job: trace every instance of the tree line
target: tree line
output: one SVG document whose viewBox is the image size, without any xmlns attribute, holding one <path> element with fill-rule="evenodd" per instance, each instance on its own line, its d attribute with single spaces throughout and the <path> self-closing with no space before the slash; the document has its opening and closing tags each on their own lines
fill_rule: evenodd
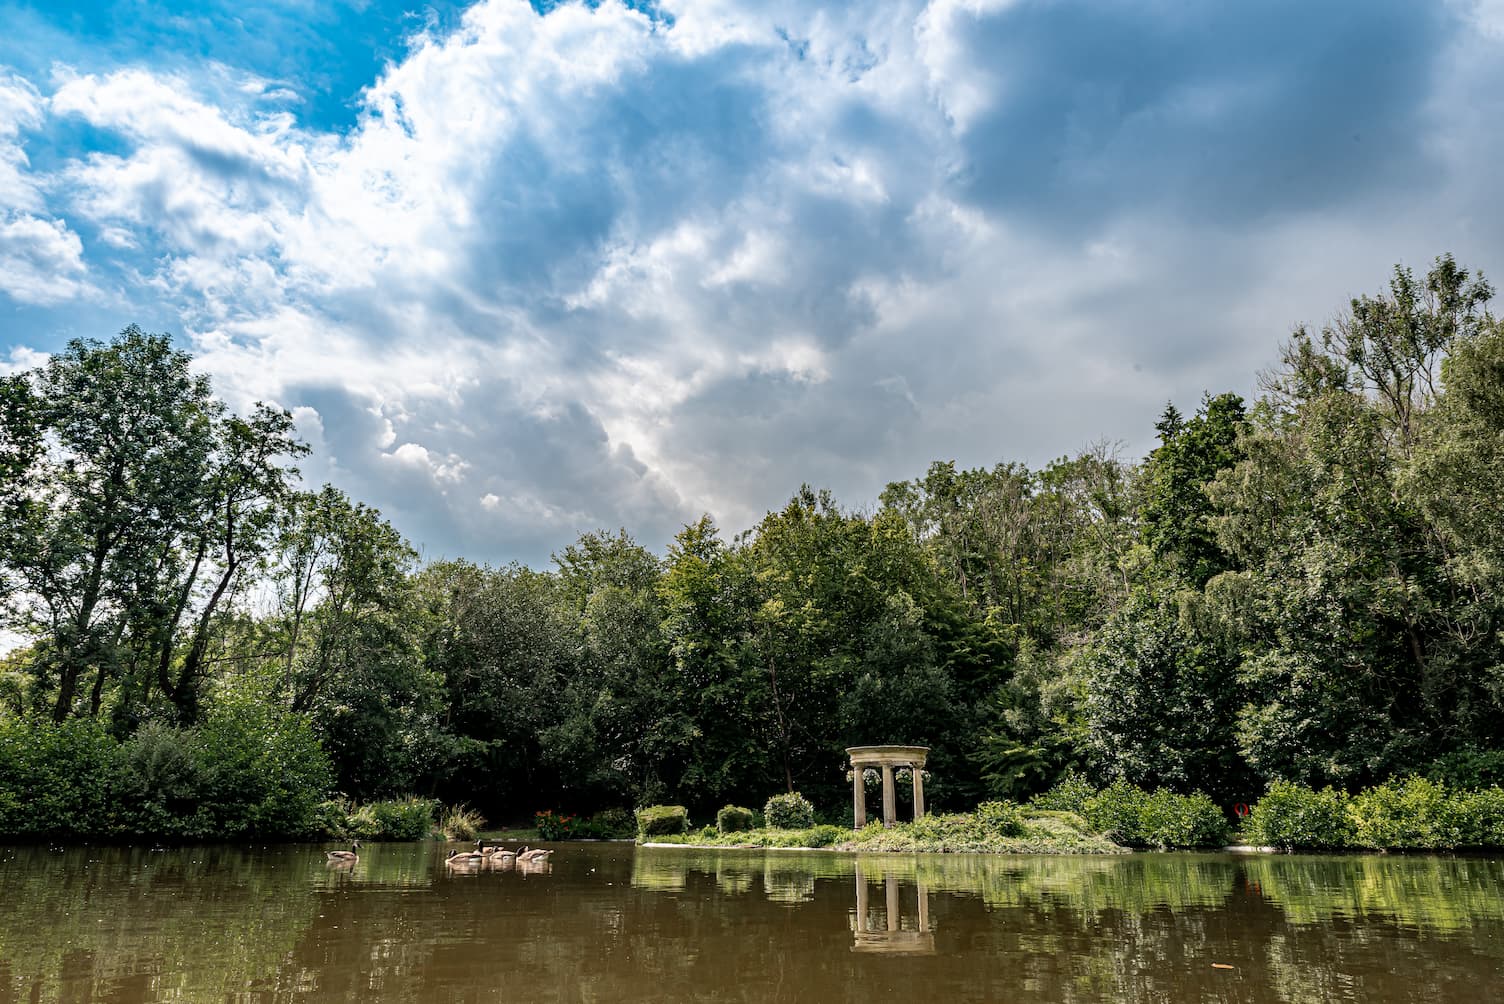
<svg viewBox="0 0 1504 1004">
<path fill-rule="evenodd" d="M 956 807 L 1041 791 L 1072 770 L 1094 778 L 1249 802 L 1272 780 L 1351 789 L 1418 772 L 1465 785 L 1504 780 L 1504 331 L 1486 309 L 1493 289 L 1445 255 L 1422 277 L 1398 267 L 1384 292 L 1354 299 L 1336 323 L 1291 335 L 1252 400 L 1209 392 L 1189 414 L 1167 405 L 1150 455 L 1134 460 L 1106 442 L 1034 469 L 1016 462 L 968 470 L 946 461 L 886 488 L 872 512 L 854 511 L 807 485 L 753 527 L 730 537 L 708 516 L 683 528 L 663 555 L 618 532 L 586 532 L 542 570 L 450 560 L 425 562 L 378 511 L 331 486 L 304 488 L 296 465 L 307 452 L 287 412 L 263 404 L 236 415 L 170 338 L 130 327 L 108 342 L 76 340 L 41 366 L 0 380 L 0 592 L 6 627 L 29 642 L 0 659 L 0 733 L 87 720 L 117 742 L 155 749 L 199 736 L 229 708 L 270 735 L 308 734 L 320 784 L 355 800 L 415 793 L 473 805 L 494 819 L 674 801 L 702 810 L 797 788 L 834 815 L 847 803 L 844 746 L 884 742 L 930 745 L 931 801 Z M 140 758 L 141 785 L 167 784 L 156 753 Z M 249 726 L 236 742 L 263 742 Z"/>
</svg>

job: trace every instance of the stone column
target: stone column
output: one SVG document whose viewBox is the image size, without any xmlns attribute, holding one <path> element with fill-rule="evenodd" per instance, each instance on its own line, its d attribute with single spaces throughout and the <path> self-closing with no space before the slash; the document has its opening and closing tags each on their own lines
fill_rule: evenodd
<svg viewBox="0 0 1504 1004">
<path fill-rule="evenodd" d="M 886 928 L 888 932 L 899 932 L 901 920 L 900 892 L 897 875 L 890 873 L 885 878 L 886 904 Z"/>
<path fill-rule="evenodd" d="M 922 771 L 918 765 L 911 767 L 912 775 L 912 786 L 914 817 L 917 822 L 924 814 Z"/>
<path fill-rule="evenodd" d="M 853 764 L 853 794 L 854 828 L 859 830 L 865 825 L 866 820 L 864 776 L 864 767 Z"/>
<path fill-rule="evenodd" d="M 883 822 L 886 827 L 892 827 L 896 822 L 896 792 L 894 782 L 893 768 L 891 764 L 883 763 L 881 768 L 882 772 L 883 796 Z"/>
</svg>

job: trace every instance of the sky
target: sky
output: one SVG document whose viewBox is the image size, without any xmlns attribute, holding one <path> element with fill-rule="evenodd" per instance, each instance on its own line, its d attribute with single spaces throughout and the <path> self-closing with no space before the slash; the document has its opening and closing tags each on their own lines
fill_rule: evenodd
<svg viewBox="0 0 1504 1004">
<path fill-rule="evenodd" d="M 379 508 L 428 556 L 540 565 L 584 530 L 625 528 L 655 551 L 704 512 L 735 534 L 809 482 L 854 507 L 871 506 L 886 482 L 921 475 L 931 461 L 1043 463 L 1105 438 L 1135 457 L 1153 446 L 1153 421 L 1170 399 L 1189 412 L 1206 391 L 1250 393 L 1294 325 L 1329 323 L 1353 295 L 1380 290 L 1396 262 L 1422 270 L 1443 251 L 1490 275 L 1504 274 L 1504 205 L 1497 182 L 1504 132 L 1504 0 L 1204 3 L 1181 0 L 659 0 L 580 2 L 364 0 L 0 0 L 0 373 L 31 367 L 74 337 L 107 339 L 130 323 L 173 334 L 236 409 L 264 400 L 289 409 L 314 452 L 301 466 L 310 486 L 329 481 Z"/>
</svg>

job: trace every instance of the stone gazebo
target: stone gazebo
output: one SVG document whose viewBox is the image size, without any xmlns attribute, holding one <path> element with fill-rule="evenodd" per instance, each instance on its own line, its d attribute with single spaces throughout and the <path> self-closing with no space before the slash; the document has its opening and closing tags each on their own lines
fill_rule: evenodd
<svg viewBox="0 0 1504 1004">
<path fill-rule="evenodd" d="M 896 797 L 893 771 L 897 767 L 911 767 L 914 814 L 916 820 L 924 815 L 922 771 L 929 750 L 927 746 L 861 746 L 846 749 L 852 766 L 854 825 L 857 830 L 866 824 L 866 803 L 864 781 L 864 770 L 869 767 L 879 767 L 882 773 L 883 824 L 890 827 L 896 822 Z"/>
</svg>

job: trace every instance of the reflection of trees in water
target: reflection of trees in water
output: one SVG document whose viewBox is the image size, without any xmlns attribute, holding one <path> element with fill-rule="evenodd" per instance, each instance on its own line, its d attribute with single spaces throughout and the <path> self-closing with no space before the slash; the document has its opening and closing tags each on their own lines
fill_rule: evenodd
<svg viewBox="0 0 1504 1004">
<path fill-rule="evenodd" d="M 28 846 L 0 851 L 0 960 L 0 1002 L 12 991 L 16 1000 L 71 1000 L 220 999 L 242 988 L 247 974 L 272 974 L 315 910 L 316 894 L 310 883 L 310 870 L 322 870 L 322 851 L 301 870 L 232 848 L 215 847 L 155 852 L 147 849 L 83 848 L 62 853 Z"/>
<path fill-rule="evenodd" d="M 451 878 L 432 849 L 409 846 L 368 848 L 353 873 L 331 873 L 313 848 L 262 852 L 0 851 L 0 1004 L 23 1000 L 204 1000 L 796 1000 L 947 999 L 1319 1001 L 1353 999 L 1496 1000 L 1493 975 L 1504 950 L 1501 862 L 1416 858 L 1323 858 L 1138 855 L 1128 858 L 995 858 L 651 851 L 608 845 L 570 850 L 546 877 L 503 872 Z M 885 946 L 928 935 L 934 955 L 858 951 L 860 933 Z"/>
</svg>

